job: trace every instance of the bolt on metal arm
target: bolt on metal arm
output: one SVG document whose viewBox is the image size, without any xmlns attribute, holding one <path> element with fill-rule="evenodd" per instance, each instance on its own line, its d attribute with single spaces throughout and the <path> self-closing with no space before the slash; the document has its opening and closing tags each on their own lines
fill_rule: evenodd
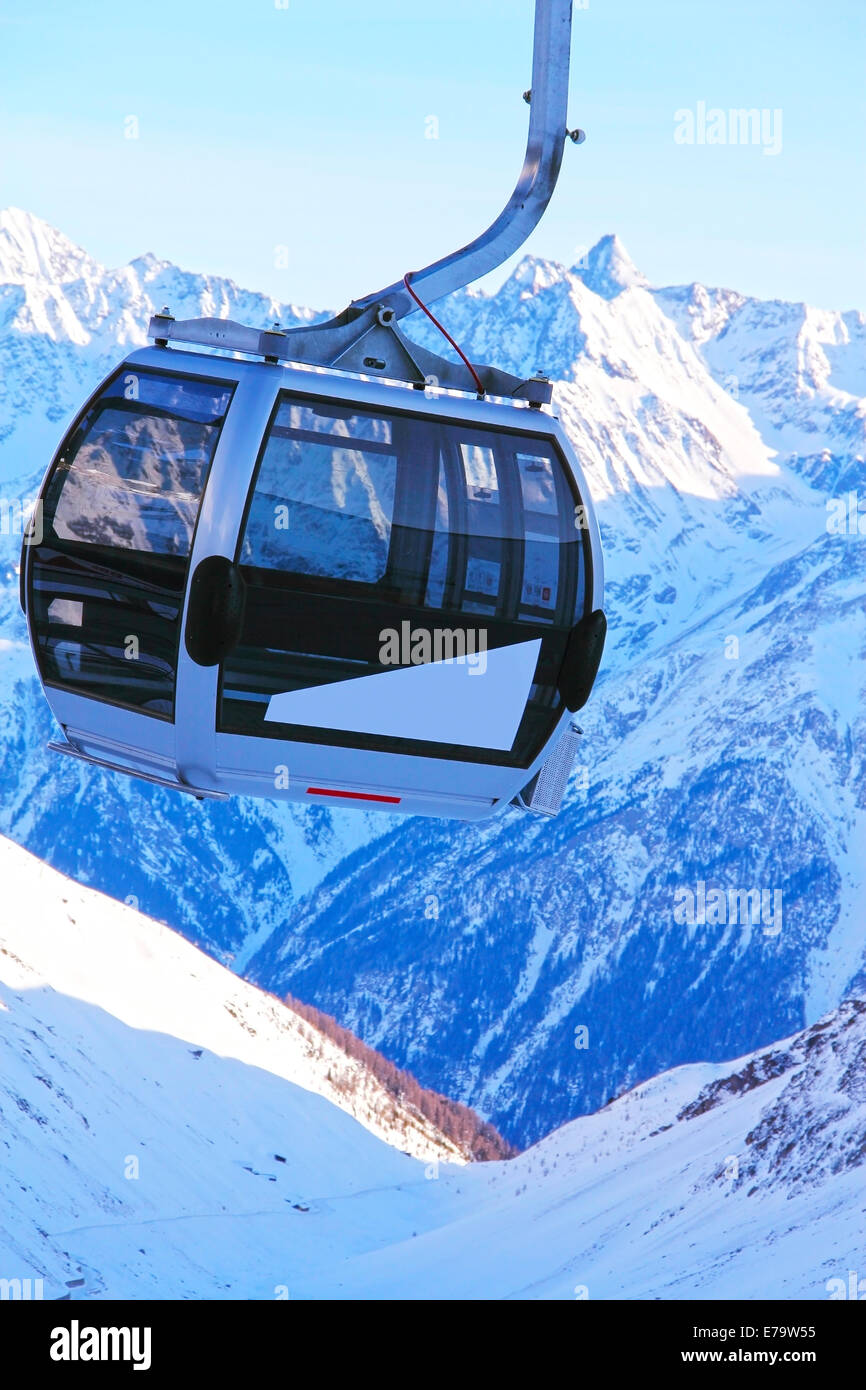
<svg viewBox="0 0 866 1390">
<path fill-rule="evenodd" d="M 465 286 L 499 266 L 524 243 L 542 217 L 557 183 L 566 135 L 579 142 L 583 133 L 566 130 L 572 8 L 572 0 L 536 0 L 529 132 L 523 167 L 510 201 L 488 229 L 467 245 L 411 275 L 412 284 L 426 304 Z M 353 317 L 373 304 L 387 304 L 397 320 L 417 308 L 401 279 L 381 290 L 353 301 L 346 314 Z"/>
</svg>

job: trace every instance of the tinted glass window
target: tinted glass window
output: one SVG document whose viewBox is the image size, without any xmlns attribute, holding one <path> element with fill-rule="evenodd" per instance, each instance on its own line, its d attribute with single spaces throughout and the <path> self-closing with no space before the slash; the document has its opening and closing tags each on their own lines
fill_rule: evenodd
<svg viewBox="0 0 866 1390">
<path fill-rule="evenodd" d="M 397 460 L 391 442 L 390 422 L 372 417 L 356 417 L 290 401 L 283 401 L 269 431 L 248 516 L 241 553 L 242 562 L 302 574 L 374 582 L 383 578 L 388 560 Z"/>
<path fill-rule="evenodd" d="M 315 403 L 286 396 L 280 401 L 265 441 L 241 539 L 239 557 L 247 587 L 245 624 L 241 640 L 224 665 L 219 726 L 226 730 L 388 748 L 392 750 L 528 765 L 560 713 L 556 680 L 568 631 L 583 613 L 586 591 L 585 535 L 574 527 L 576 493 L 554 443 L 517 432 L 458 424 L 409 413 L 369 411 L 336 403 Z M 541 658 L 514 748 L 499 754 L 468 745 L 455 749 L 408 739 L 384 739 L 275 724 L 266 712 L 275 695 L 389 670 L 381 660 L 381 630 L 409 626 L 479 632 L 490 650 L 541 637 Z"/>
<path fill-rule="evenodd" d="M 166 374 L 126 369 L 116 376 L 84 413 L 64 443 L 46 487 L 43 500 L 44 540 L 31 554 L 31 610 L 43 680 L 159 716 L 172 717 L 177 646 L 188 560 L 202 492 L 232 391 L 232 386 Z"/>
<path fill-rule="evenodd" d="M 72 435 L 44 498 L 57 539 L 167 555 L 188 556 L 204 480 L 230 394 L 227 388 L 196 380 L 127 372 L 117 378 L 93 406 Z"/>
</svg>

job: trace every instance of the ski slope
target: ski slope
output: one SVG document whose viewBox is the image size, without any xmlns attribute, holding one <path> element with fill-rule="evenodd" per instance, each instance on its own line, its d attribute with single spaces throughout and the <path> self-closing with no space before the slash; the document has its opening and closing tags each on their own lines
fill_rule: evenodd
<svg viewBox="0 0 866 1390">
<path fill-rule="evenodd" d="M 45 1298 L 295 1299 L 675 1298 L 827 1297 L 827 1281 L 860 1267 L 866 1234 L 863 1192 L 866 1006 L 855 999 L 799 1037 L 733 1064 L 684 1067 L 656 1078 L 507 1162 L 461 1165 L 447 1139 L 384 1095 L 376 1080 L 280 1003 L 245 983 L 164 926 L 66 879 L 8 841 L 0 841 L 0 1116 L 0 1279 L 43 1279 Z M 592 1066 L 591 1048 L 576 1059 Z"/>
</svg>

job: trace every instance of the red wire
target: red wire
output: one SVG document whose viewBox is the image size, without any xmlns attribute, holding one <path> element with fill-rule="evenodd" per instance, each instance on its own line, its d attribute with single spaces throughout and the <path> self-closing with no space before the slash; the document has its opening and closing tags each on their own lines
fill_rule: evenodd
<svg viewBox="0 0 866 1390">
<path fill-rule="evenodd" d="M 443 335 L 458 354 L 470 372 L 475 382 L 479 394 L 484 396 L 484 387 L 473 365 L 454 339 L 422 301 L 410 285 L 409 278 L 413 272 L 407 272 L 403 278 L 404 286 L 413 299 L 435 326 Z"/>
</svg>

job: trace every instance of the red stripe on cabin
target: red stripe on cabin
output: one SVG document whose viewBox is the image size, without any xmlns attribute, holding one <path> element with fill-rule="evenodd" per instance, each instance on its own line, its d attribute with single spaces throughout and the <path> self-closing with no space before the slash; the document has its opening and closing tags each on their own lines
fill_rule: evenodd
<svg viewBox="0 0 866 1390">
<path fill-rule="evenodd" d="M 399 804 L 402 798 L 390 796 L 314 787 L 307 787 L 307 794 L 319 795 L 392 804 Z"/>
</svg>

